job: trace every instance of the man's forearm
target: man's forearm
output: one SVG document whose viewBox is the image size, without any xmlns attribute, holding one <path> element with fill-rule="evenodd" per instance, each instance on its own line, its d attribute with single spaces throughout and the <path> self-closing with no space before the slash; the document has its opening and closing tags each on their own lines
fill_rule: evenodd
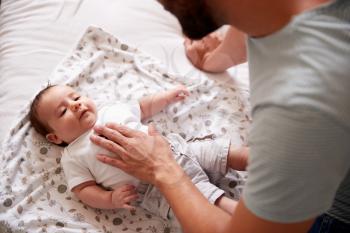
<svg viewBox="0 0 350 233">
<path fill-rule="evenodd" d="M 207 199 L 203 196 L 191 181 L 188 176 L 185 175 L 181 176 L 181 168 L 179 167 L 173 170 L 172 179 L 175 177 L 182 177 L 176 182 L 171 183 L 163 182 L 159 183 L 157 186 L 166 198 L 183 228 L 185 233 L 199 233 L 197 232 L 206 233 L 226 233 L 230 232 L 231 216 L 227 213 L 214 205 L 210 204 Z"/>
</svg>

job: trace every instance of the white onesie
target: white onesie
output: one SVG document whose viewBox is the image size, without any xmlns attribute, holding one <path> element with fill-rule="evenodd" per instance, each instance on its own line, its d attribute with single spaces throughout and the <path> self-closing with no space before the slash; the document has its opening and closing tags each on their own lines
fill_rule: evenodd
<svg viewBox="0 0 350 233">
<path fill-rule="evenodd" d="M 69 190 L 72 190 L 75 186 L 88 181 L 94 181 L 103 187 L 113 189 L 117 186 L 128 183 L 137 186 L 138 180 L 135 178 L 114 167 L 103 163 L 96 159 L 96 155 L 100 153 L 112 155 L 110 152 L 97 146 L 91 142 L 89 138 L 91 134 L 94 134 L 92 129 L 87 132 L 76 139 L 65 148 L 63 152 L 61 162 L 67 181 Z M 131 128 L 140 130 L 147 133 L 148 128 L 140 123 L 140 109 L 138 101 L 125 103 L 119 102 L 116 104 L 104 106 L 98 112 L 98 117 L 97 124 L 102 125 L 111 122 L 115 122 L 127 126 Z"/>
</svg>

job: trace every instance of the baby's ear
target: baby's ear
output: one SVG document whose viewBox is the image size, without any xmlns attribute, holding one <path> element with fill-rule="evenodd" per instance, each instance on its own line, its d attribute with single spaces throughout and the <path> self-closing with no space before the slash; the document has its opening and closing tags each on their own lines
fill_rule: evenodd
<svg viewBox="0 0 350 233">
<path fill-rule="evenodd" d="M 58 145 L 62 143 L 64 141 L 60 139 L 56 134 L 52 133 L 48 133 L 46 136 L 46 138 L 48 141 Z"/>
</svg>

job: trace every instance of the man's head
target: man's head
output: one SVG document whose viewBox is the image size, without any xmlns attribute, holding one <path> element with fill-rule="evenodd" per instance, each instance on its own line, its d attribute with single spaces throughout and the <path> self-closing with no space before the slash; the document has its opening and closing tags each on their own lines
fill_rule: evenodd
<svg viewBox="0 0 350 233">
<path fill-rule="evenodd" d="M 215 20 L 211 11 L 208 5 L 205 0 L 158 0 L 164 7 L 167 10 L 176 16 L 182 26 L 183 32 L 186 36 L 192 39 L 199 39 L 218 29 L 221 25 Z"/>
<path fill-rule="evenodd" d="M 56 85 L 58 86 L 49 86 L 44 89 L 36 96 L 31 105 L 29 116 L 32 124 L 36 131 L 46 137 L 47 140 L 58 145 L 64 144 L 68 144 L 93 127 L 97 119 L 97 113 L 95 103 L 90 99 L 81 95 L 71 88 L 67 86 Z"/>
</svg>

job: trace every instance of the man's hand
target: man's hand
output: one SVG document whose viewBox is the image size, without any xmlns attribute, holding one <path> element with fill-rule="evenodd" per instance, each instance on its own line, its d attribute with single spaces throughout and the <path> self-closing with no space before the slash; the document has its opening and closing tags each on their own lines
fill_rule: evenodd
<svg viewBox="0 0 350 233">
<path fill-rule="evenodd" d="M 127 173 L 147 182 L 156 185 L 168 184 L 173 184 L 177 182 L 183 177 L 184 173 L 173 158 L 170 146 L 167 140 L 158 133 L 153 125 L 150 125 L 148 135 L 140 131 L 135 130 L 116 124 L 110 123 L 105 126 L 94 127 L 96 134 L 92 135 L 91 138 L 92 142 L 114 153 L 119 158 L 113 158 L 103 155 L 97 155 L 98 159 L 103 162 L 119 168 Z"/>
<path fill-rule="evenodd" d="M 200 40 L 191 40 L 187 38 L 186 38 L 184 43 L 185 47 L 185 51 L 188 58 L 194 66 L 202 70 L 209 71 L 211 70 L 207 70 L 205 64 L 208 57 L 212 54 L 213 54 L 216 49 L 222 42 L 222 36 L 217 33 L 212 33 Z"/>
<path fill-rule="evenodd" d="M 246 48 L 246 35 L 233 27 L 229 27 L 224 37 L 218 32 L 214 32 L 200 40 L 194 41 L 187 39 L 184 42 L 186 54 L 188 58 L 192 63 L 196 67 L 201 70 L 209 72 L 217 73 L 226 71 L 230 67 L 240 64 L 246 61 L 247 57 Z"/>
</svg>

